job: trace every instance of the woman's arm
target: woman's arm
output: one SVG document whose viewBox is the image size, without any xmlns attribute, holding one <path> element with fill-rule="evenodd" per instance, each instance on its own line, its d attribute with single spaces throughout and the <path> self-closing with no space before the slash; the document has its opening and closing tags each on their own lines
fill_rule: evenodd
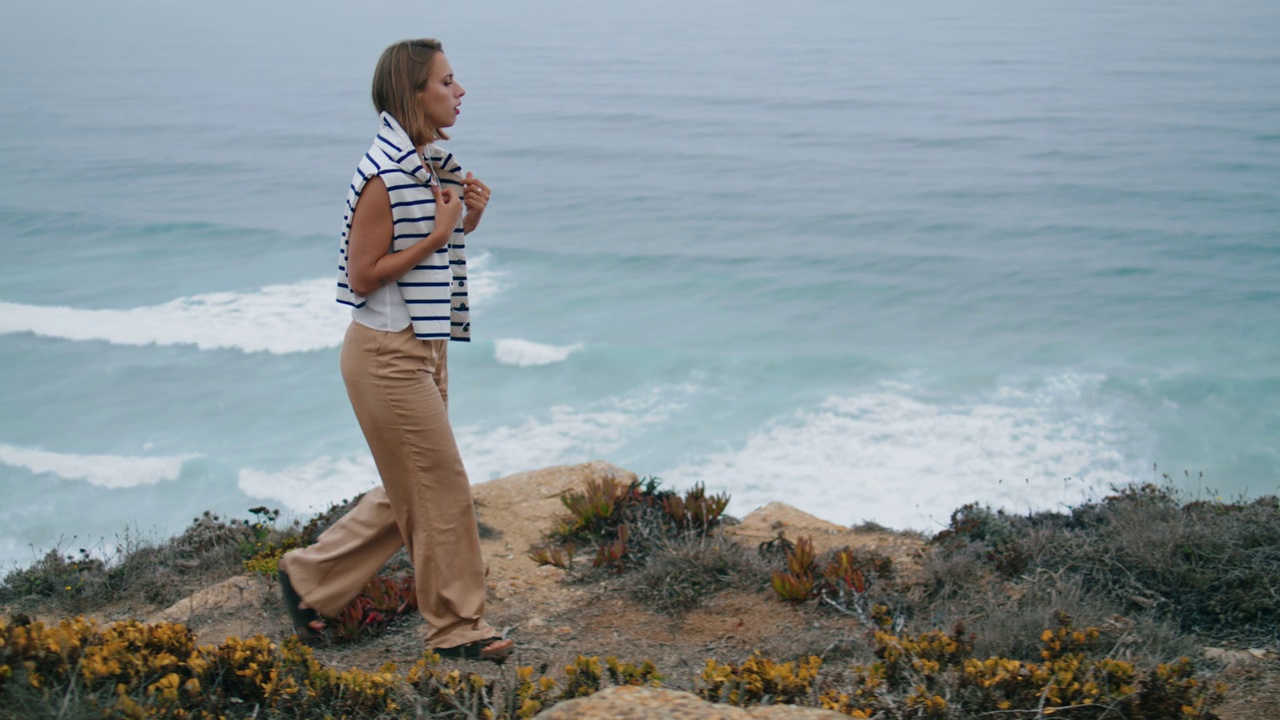
<svg viewBox="0 0 1280 720">
<path fill-rule="evenodd" d="M 394 224 L 389 195 L 383 180 L 375 176 L 367 182 L 357 202 L 349 235 L 347 271 L 351 290 L 362 297 L 370 294 L 381 286 L 398 279 L 435 251 L 445 246 L 454 231 L 463 207 L 450 189 L 432 188 L 435 198 L 435 227 L 428 237 L 398 253 L 389 253 L 394 233 Z"/>
</svg>

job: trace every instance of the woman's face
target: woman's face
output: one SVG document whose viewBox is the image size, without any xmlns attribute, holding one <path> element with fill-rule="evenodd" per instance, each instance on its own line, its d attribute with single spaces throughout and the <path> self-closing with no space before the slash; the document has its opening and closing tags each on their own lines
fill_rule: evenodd
<svg viewBox="0 0 1280 720">
<path fill-rule="evenodd" d="M 418 93 L 419 100 L 431 125 L 438 129 L 447 128 L 454 125 L 460 110 L 461 99 L 465 93 L 464 88 L 454 80 L 453 69 L 442 51 L 434 57 L 427 86 Z"/>
</svg>

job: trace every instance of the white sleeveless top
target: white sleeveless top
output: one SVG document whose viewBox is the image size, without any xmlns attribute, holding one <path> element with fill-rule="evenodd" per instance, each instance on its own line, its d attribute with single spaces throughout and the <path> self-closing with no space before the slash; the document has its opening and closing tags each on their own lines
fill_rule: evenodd
<svg viewBox="0 0 1280 720">
<path fill-rule="evenodd" d="M 389 193 L 393 218 L 392 253 L 403 251 L 428 237 L 435 226 L 435 202 L 432 185 L 451 186 L 458 198 L 462 199 L 461 169 L 452 154 L 432 145 L 426 147 L 428 167 L 394 118 L 384 111 L 380 118 L 380 129 L 373 144 L 358 165 L 348 193 L 341 242 L 336 301 L 352 306 L 354 320 L 374 329 L 396 331 L 412 324 L 416 336 L 422 339 L 449 339 L 469 342 L 470 332 L 465 239 L 460 215 L 447 245 L 432 253 L 392 285 L 382 286 L 368 296 L 360 296 L 351 291 L 346 269 L 351 225 L 356 202 L 371 177 L 381 177 Z"/>
<path fill-rule="evenodd" d="M 411 322 L 409 311 L 398 286 L 388 284 L 380 287 L 368 295 L 364 296 L 364 302 L 361 306 L 352 308 L 352 320 L 373 329 L 390 332 L 397 332 L 409 326 Z"/>
</svg>

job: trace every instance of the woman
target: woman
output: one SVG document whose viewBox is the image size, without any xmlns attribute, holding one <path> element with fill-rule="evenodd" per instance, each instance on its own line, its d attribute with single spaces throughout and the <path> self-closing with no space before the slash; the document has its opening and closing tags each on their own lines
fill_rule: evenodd
<svg viewBox="0 0 1280 720">
<path fill-rule="evenodd" d="M 353 306 L 351 322 L 341 350 L 341 369 L 351 403 L 383 481 L 309 547 L 291 552 L 281 558 L 279 580 L 298 635 L 311 638 L 325 629 L 320 617 L 337 615 L 402 544 L 406 547 L 414 568 L 419 609 L 428 624 L 427 647 L 445 656 L 501 661 L 515 648 L 485 621 L 485 575 L 469 484 L 447 417 L 447 343 L 470 339 L 464 237 L 475 230 L 489 201 L 490 189 L 468 172 L 464 178 L 454 157 L 431 144 L 455 123 L 464 93 L 438 41 L 426 39 L 397 42 L 382 54 L 374 74 L 372 96 L 381 120 L 373 145 L 360 162 L 348 194 L 338 282 L 338 301 Z"/>
</svg>

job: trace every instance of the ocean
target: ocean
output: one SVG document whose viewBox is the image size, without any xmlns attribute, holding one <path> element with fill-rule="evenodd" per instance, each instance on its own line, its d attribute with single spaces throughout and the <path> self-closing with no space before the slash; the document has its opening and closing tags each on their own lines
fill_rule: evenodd
<svg viewBox="0 0 1280 720">
<path fill-rule="evenodd" d="M 451 417 L 473 483 L 539 467 L 604 459 L 678 489 L 698 483 L 731 495 L 733 515 L 779 499 L 834 522 L 939 531 L 955 508 L 973 501 L 1018 512 L 1067 508 L 1133 482 L 1169 483 L 1198 497 L 1247 498 L 1280 492 L 1280 4 L 1263 0 L 1135 2 L 869 2 L 736 0 L 453 4 L 124 0 L 108 4 L 55 0 L 0 8 L 0 364 L 0 564 L 26 563 L 51 548 L 108 551 L 125 533 L 164 538 L 207 509 L 236 518 L 263 504 L 297 517 L 369 488 L 378 480 L 342 388 L 336 358 L 348 315 L 332 298 L 344 190 L 377 125 L 368 96 L 373 64 L 384 46 L 403 37 L 439 37 L 467 94 L 448 148 L 494 191 L 481 230 L 471 237 L 474 342 L 451 344 Z"/>
</svg>

